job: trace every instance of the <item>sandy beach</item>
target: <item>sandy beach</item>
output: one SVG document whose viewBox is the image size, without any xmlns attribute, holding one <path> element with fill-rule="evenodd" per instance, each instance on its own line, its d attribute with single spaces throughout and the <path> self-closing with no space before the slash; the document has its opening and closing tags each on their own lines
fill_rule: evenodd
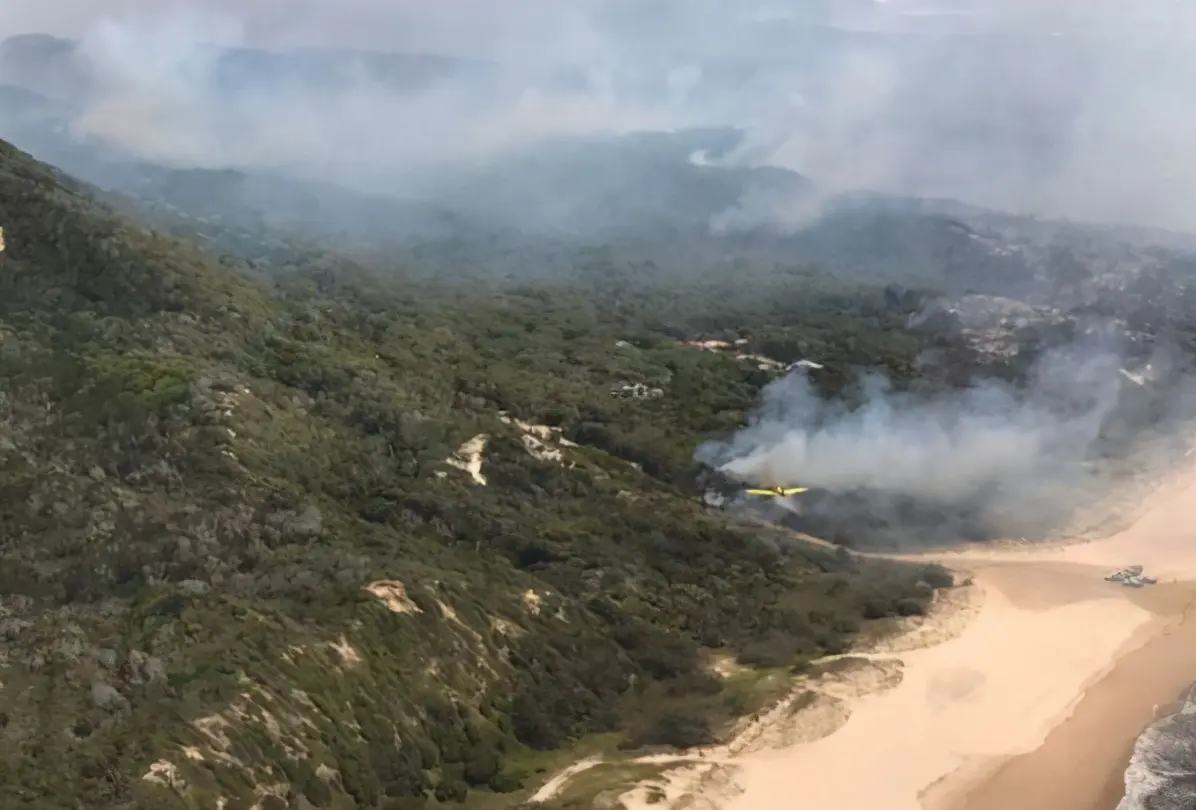
<svg viewBox="0 0 1196 810">
<path fill-rule="evenodd" d="M 796 796 L 807 810 L 1008 810 L 1112 810 L 1121 796 L 1121 775 L 1134 739 L 1151 720 L 1157 707 L 1171 703 L 1196 677 L 1196 621 L 1185 621 L 1196 599 L 1196 473 L 1181 474 L 1152 494 L 1128 530 L 1088 543 L 972 549 L 941 555 L 942 562 L 973 575 L 978 609 L 958 634 L 941 643 L 896 654 L 905 673 L 898 687 L 858 699 L 841 729 L 807 745 L 751 752 L 738 760 L 735 794 L 718 803 L 728 810 L 769 810 L 793 807 Z M 1134 590 L 1103 582 L 1105 573 L 1128 564 L 1141 564 L 1161 581 L 1157 586 Z"/>
<path fill-rule="evenodd" d="M 1099 540 L 1048 545 L 1016 544 L 972 548 L 919 557 L 941 561 L 972 582 L 947 593 L 926 618 L 902 634 L 852 654 L 851 666 L 822 683 L 804 684 L 820 695 L 810 706 L 780 705 L 747 727 L 730 744 L 686 755 L 646 758 L 673 767 L 663 777 L 618 797 L 627 810 L 1007 810 L 1114 810 L 1123 793 L 1123 774 L 1134 740 L 1162 708 L 1172 703 L 1196 677 L 1196 468 L 1173 477 L 1144 499 L 1125 530 Z M 1160 584 L 1136 590 L 1103 581 L 1106 573 L 1134 563 L 1143 566 Z"/>
</svg>

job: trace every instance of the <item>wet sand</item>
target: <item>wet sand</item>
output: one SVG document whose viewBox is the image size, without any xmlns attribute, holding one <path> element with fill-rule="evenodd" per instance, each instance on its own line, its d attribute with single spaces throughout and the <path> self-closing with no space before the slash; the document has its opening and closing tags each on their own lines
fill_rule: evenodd
<svg viewBox="0 0 1196 810">
<path fill-rule="evenodd" d="M 1028 551 L 1020 556 L 1024 567 L 1038 568 L 1042 561 L 1064 561 L 1109 569 L 1128 564 L 1142 564 L 1162 581 L 1156 586 L 1130 591 L 1125 596 L 1151 612 L 1154 618 L 1113 661 L 1108 672 L 1085 690 L 1068 719 L 1056 726 L 1037 750 L 966 771 L 961 769 L 927 793 L 927 807 L 935 810 L 994 810 L 1015 807 L 1031 810 L 1114 810 L 1124 794 L 1124 775 L 1137 737 L 1196 681 L 1196 472 L 1188 471 L 1167 482 L 1148 498 L 1138 520 L 1125 530 L 1102 540 Z M 963 557 L 1016 558 L 1006 552 L 967 551 Z"/>
<path fill-rule="evenodd" d="M 1196 598 L 1196 585 L 1163 585 L 1141 599 L 1159 616 L 1139 635 L 1142 645 L 1123 654 L 1107 674 L 1087 689 L 1069 718 L 1053 729 L 1037 750 L 999 762 L 980 777 L 963 778 L 950 794 L 936 800 L 928 795 L 928 807 L 949 810 L 1004 810 L 1015 807 L 1031 810 L 1114 810 L 1124 793 L 1124 773 L 1136 738 L 1155 719 L 1157 710 L 1167 711 L 1196 679 L 1196 619 L 1184 615 Z"/>
</svg>

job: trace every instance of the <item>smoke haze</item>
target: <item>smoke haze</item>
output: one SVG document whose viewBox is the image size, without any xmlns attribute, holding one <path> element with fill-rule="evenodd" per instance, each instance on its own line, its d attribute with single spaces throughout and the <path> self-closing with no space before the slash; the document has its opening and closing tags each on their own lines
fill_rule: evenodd
<svg viewBox="0 0 1196 810">
<path fill-rule="evenodd" d="M 874 375 L 861 378 L 862 400 L 855 408 L 821 398 L 803 374 L 790 374 L 766 387 L 758 410 L 746 427 L 727 441 L 711 442 L 699 448 L 696 459 L 740 480 L 757 485 L 805 485 L 841 494 L 864 493 L 870 500 L 851 504 L 853 510 L 872 510 L 880 521 L 895 523 L 903 502 L 916 502 L 928 509 L 967 514 L 977 527 L 992 535 L 1033 534 L 1058 525 L 1087 493 L 1098 488 L 1093 465 L 1113 418 L 1132 418 L 1122 393 L 1126 386 L 1117 352 L 1109 346 L 1078 343 L 1044 353 L 1023 388 L 988 379 L 930 397 L 892 390 L 885 379 Z M 1190 400 L 1179 396 L 1172 407 L 1190 409 Z"/>
<path fill-rule="evenodd" d="M 331 182 L 406 199 L 465 201 L 477 217 L 593 228 L 605 209 L 650 224 L 655 210 L 684 213 L 718 235 L 760 227 L 796 232 L 825 214 L 828 200 L 859 189 L 952 199 L 1014 211 L 1196 231 L 1196 209 L 1187 203 L 1196 185 L 1196 109 L 1188 101 L 1196 70 L 1189 37 L 1196 32 L 1196 8 L 1180 0 L 1137 2 L 1041 0 L 818 0 L 748 4 L 717 0 L 427 1 L 339 0 L 109 0 L 105 2 L 8 0 L 0 10 L 0 36 L 44 32 L 73 39 L 17 38 L 0 45 L 0 82 L 32 90 L 69 109 L 69 131 L 119 154 L 183 168 L 236 168 Z M 892 390 L 879 378 L 863 380 L 864 404 L 854 411 L 822 401 L 799 375 L 772 384 L 753 423 L 730 441 L 702 447 L 700 459 L 742 478 L 811 484 L 834 491 L 865 490 L 977 510 L 988 524 L 1013 532 L 1054 519 L 1088 482 L 1087 460 L 1121 397 L 1118 352 L 1085 344 L 1047 355 L 1024 391 L 990 382 L 928 400 Z M 971 252 L 961 260 L 987 274 L 986 294 L 1014 284 L 997 259 L 983 267 Z M 596 143 L 608 150 L 605 164 L 578 146 Z M 37 154 L 38 142 L 16 141 Z"/>
<path fill-rule="evenodd" d="M 76 82 L 49 88 L 76 105 L 75 131 L 153 160 L 185 166 L 266 168 L 410 197 L 451 186 L 458 172 L 493 164 L 551 138 L 717 127 L 741 129 L 741 144 L 709 165 L 785 167 L 813 179 L 825 196 L 859 188 L 951 198 L 1018 211 L 1196 230 L 1196 215 L 1186 203 L 1196 177 L 1188 146 L 1196 135 L 1196 113 L 1186 99 L 1196 68 L 1187 37 L 1196 27 L 1196 10 L 1178 0 L 1135 3 L 999 0 L 816 0 L 748 5 L 715 0 L 637 4 L 621 0 L 515 0 L 511 3 L 315 0 L 44 2 L 14 0 L 0 9 L 0 32 L 11 35 L 39 31 L 77 37 Z M 743 201 L 714 218 L 714 228 L 729 231 L 765 223 L 797 229 L 818 214 L 818 206 L 748 190 Z M 286 61 L 243 50 L 217 51 L 211 47 L 264 48 L 288 53 Z M 321 62 L 311 48 L 358 49 Z M 361 50 L 407 54 L 407 60 L 387 59 Z M 20 84 L 9 61 L 0 81 Z"/>
</svg>

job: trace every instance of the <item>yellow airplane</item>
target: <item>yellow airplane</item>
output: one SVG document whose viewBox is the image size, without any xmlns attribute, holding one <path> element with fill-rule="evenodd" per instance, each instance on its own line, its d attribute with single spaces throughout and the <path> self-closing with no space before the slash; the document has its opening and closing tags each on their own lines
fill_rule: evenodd
<svg viewBox="0 0 1196 810">
<path fill-rule="evenodd" d="M 765 497 L 786 497 L 802 493 L 808 491 L 809 487 L 788 487 L 778 486 L 770 489 L 761 489 L 751 488 L 746 490 L 747 494 Z"/>
</svg>

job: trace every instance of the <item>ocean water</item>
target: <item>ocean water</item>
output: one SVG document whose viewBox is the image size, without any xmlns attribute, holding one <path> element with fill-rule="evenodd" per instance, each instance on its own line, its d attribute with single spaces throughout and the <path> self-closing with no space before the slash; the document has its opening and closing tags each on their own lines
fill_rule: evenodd
<svg viewBox="0 0 1196 810">
<path fill-rule="evenodd" d="M 1125 775 L 1126 795 L 1117 806 L 1117 810 L 1193 810 L 1196 806 L 1196 685 L 1192 686 L 1179 705 L 1178 711 L 1155 722 L 1137 740 L 1131 760 Z"/>
</svg>

